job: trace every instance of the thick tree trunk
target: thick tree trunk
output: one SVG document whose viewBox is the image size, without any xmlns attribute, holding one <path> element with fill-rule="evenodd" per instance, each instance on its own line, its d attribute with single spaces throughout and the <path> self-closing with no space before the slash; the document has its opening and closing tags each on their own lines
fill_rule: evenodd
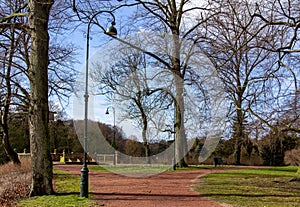
<svg viewBox="0 0 300 207">
<path fill-rule="evenodd" d="M 172 16 L 169 21 L 170 21 L 170 25 L 172 33 L 172 66 L 171 71 L 173 75 L 175 82 L 176 93 L 175 96 L 176 101 L 175 105 L 176 107 L 175 114 L 176 112 L 175 123 L 175 130 L 176 134 L 175 147 L 175 155 L 176 161 L 179 167 L 186 167 L 188 166 L 185 158 L 187 154 L 188 150 L 184 122 L 184 115 L 185 111 L 184 102 L 184 79 L 185 73 L 183 69 L 182 71 L 181 64 L 181 59 L 182 49 L 180 37 L 180 30 L 181 12 L 183 11 L 178 11 L 176 5 L 175 0 L 172 4 Z"/>
<path fill-rule="evenodd" d="M 175 125 L 176 137 L 175 144 L 176 148 L 175 153 L 176 160 L 179 167 L 186 167 L 188 166 L 186 160 L 185 162 L 185 157 L 187 153 L 188 149 L 187 148 L 187 143 L 185 131 L 184 120 L 184 99 L 183 95 L 184 87 L 184 80 L 178 75 L 174 75 L 175 79 L 176 93 L 176 114 L 175 121 L 176 119 Z"/>
<path fill-rule="evenodd" d="M 31 96 L 29 110 L 30 145 L 31 149 L 32 172 L 31 189 L 30 196 L 53 194 L 52 182 L 53 172 L 50 150 L 48 123 L 48 65 L 49 61 L 48 56 L 49 41 L 48 24 L 50 11 L 53 1 L 51 0 L 29 0 L 29 24 L 31 32 L 31 40 L 30 63 L 29 75 L 30 81 L 30 90 Z"/>
</svg>

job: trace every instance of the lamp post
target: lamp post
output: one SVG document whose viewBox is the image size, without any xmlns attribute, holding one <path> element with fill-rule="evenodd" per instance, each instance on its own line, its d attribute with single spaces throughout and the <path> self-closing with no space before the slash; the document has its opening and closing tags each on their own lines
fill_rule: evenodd
<svg viewBox="0 0 300 207">
<path fill-rule="evenodd" d="M 109 114 L 109 108 L 112 108 L 113 112 L 113 141 L 112 146 L 114 149 L 113 164 L 114 165 L 116 165 L 117 161 L 116 160 L 116 154 L 117 152 L 115 146 L 116 148 L 116 143 L 115 136 L 116 132 L 115 131 L 115 108 L 113 106 L 109 106 L 108 108 L 107 106 L 106 113 L 107 114 Z"/>
<path fill-rule="evenodd" d="M 173 154 L 172 165 L 174 172 L 176 169 L 176 151 L 175 153 L 176 149 L 176 109 L 175 105 L 177 104 L 174 104 L 174 124 L 173 131 L 174 129 L 173 134 L 174 137 L 173 138 L 174 147 L 173 152 L 174 150 Z"/>
<path fill-rule="evenodd" d="M 88 62 L 89 58 L 89 50 L 90 30 L 91 24 L 93 23 L 97 25 L 103 30 L 105 34 L 110 35 L 116 35 L 117 31 L 115 27 L 114 28 L 115 22 L 115 17 L 112 12 L 108 11 L 98 11 L 92 15 L 88 22 L 87 28 L 86 39 L 86 51 L 85 80 L 84 107 L 84 145 L 84 149 L 83 166 L 81 170 L 80 191 L 80 197 L 88 197 L 88 172 L 89 172 L 86 161 L 87 155 L 87 133 L 88 129 L 87 125 L 88 119 L 88 100 L 89 96 L 88 87 L 88 74 L 89 66 Z M 97 23 L 93 22 L 94 18 L 101 13 L 108 13 L 113 17 L 113 21 L 111 26 L 106 30 L 100 25 Z"/>
</svg>

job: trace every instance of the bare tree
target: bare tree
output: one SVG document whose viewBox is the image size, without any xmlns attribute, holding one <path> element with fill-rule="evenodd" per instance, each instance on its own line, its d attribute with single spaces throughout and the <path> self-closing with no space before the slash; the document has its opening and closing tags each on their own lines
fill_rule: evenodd
<svg viewBox="0 0 300 207">
<path fill-rule="evenodd" d="M 152 114 L 155 109 L 163 110 L 162 107 L 170 104 L 170 100 L 166 96 L 165 92 L 160 89 L 160 93 L 149 93 L 149 88 L 160 85 L 155 79 L 160 71 L 155 71 L 151 70 L 151 58 L 147 58 L 146 55 L 140 52 L 136 53 L 136 51 L 131 51 L 127 49 L 125 50 L 120 49 L 124 57 L 121 61 L 117 62 L 111 69 L 105 71 L 101 71 L 101 67 L 95 70 L 94 77 L 95 81 L 100 83 L 101 85 L 100 89 L 101 93 L 106 95 L 108 99 L 116 104 L 120 107 L 121 106 L 122 115 L 121 119 L 132 120 L 136 121 L 137 125 L 142 128 L 142 136 L 145 152 L 146 159 L 147 163 L 150 163 L 150 158 L 149 137 L 147 137 L 147 133 L 151 119 Z"/>
<path fill-rule="evenodd" d="M 28 25 L 27 19 L 21 9 L 20 9 L 20 13 L 16 13 L 13 15 L 9 15 L 9 13 L 14 10 L 9 10 L 10 7 L 16 8 L 24 8 L 23 2 L 11 2 L 11 4 L 6 4 L 6 7 L 2 7 L 3 9 L 7 8 L 6 12 L 7 16 L 2 19 L 1 30 L 2 28 L 2 33 L 1 37 L 3 41 L 1 48 L 4 54 L 3 58 L 1 61 L 4 67 L 0 75 L 5 82 L 3 93 L 6 96 L 3 98 L 4 102 L 1 119 L 3 132 L 3 138 L 2 140 L 7 153 L 15 163 L 19 163 L 17 155 L 10 146 L 8 134 L 6 132 L 9 126 L 7 124 L 10 112 L 14 111 L 13 116 L 17 111 L 24 113 L 28 112 L 29 101 L 30 97 L 29 93 L 28 70 L 29 64 L 30 40 L 30 36 L 27 29 Z M 61 72 L 58 70 L 62 69 L 70 68 L 71 65 L 67 67 L 62 65 L 70 57 L 72 50 L 58 46 L 57 45 L 54 49 L 52 45 L 50 52 L 51 62 L 50 69 L 50 88 L 49 95 L 53 94 L 60 95 L 58 97 L 68 96 L 66 90 L 70 90 L 70 85 L 73 76 L 71 71 L 68 75 L 65 71 Z M 71 64 L 72 60 L 67 62 Z"/>
<path fill-rule="evenodd" d="M 1 107 L 1 112 L 0 110 L 1 118 L 0 123 L 1 127 L 2 137 L 2 143 L 5 150 L 10 159 L 11 160 L 12 160 L 14 164 L 20 164 L 20 161 L 17 154 L 12 148 L 10 144 L 9 137 L 9 127 L 8 123 L 10 110 L 11 102 L 13 95 L 13 90 L 11 81 L 13 66 L 13 54 L 15 50 L 16 46 L 15 35 L 13 29 L 11 31 L 10 39 L 11 37 L 9 48 L 8 50 L 9 52 L 8 56 L 5 52 L 3 63 L 3 69 L 6 70 L 2 77 L 3 77 L 1 87 L 5 88 L 5 93 L 3 99 L 4 100 L 0 107 Z M 6 62 L 6 58 L 7 60 L 7 65 Z"/>
<path fill-rule="evenodd" d="M 10 16 L 10 12 L 17 8 L 24 8 L 23 2 L 2 2 L 3 7 L 2 8 L 3 14 L 2 12 L 3 17 L 1 20 L 0 27 L 1 33 L 0 37 L 1 39 L 0 50 L 3 55 L 0 61 L 3 66 L 0 72 L 1 85 L 3 98 L 3 102 L 1 105 L 1 120 L 0 122 L 2 134 L 3 135 L 2 140 L 3 145 L 6 152 L 12 161 L 16 164 L 21 164 L 17 154 L 10 145 L 9 136 L 9 124 L 10 114 L 13 109 L 20 106 L 21 104 L 26 104 L 26 100 L 24 103 L 24 99 L 28 98 L 28 94 L 21 86 L 22 81 L 19 74 L 23 72 L 19 68 L 22 63 L 21 59 L 25 56 L 18 56 L 17 54 L 21 51 L 24 46 L 24 42 L 28 36 L 25 34 L 26 28 L 25 23 L 26 19 L 24 14 L 17 13 Z"/>
<path fill-rule="evenodd" d="M 281 84 L 279 88 L 286 93 L 278 95 L 277 99 L 281 99 L 276 110 L 272 110 L 281 115 L 285 114 L 286 117 L 288 111 L 290 118 L 284 120 L 285 124 L 280 126 L 279 131 L 289 131 L 300 132 L 299 126 L 297 124 L 300 116 L 299 113 L 299 82 L 298 78 L 300 74 L 297 68 L 300 60 L 299 57 L 299 36 L 300 18 L 299 11 L 300 7 L 298 3 L 290 0 L 279 0 L 271 1 L 267 0 L 265 3 L 266 8 L 264 9 L 258 6 L 258 10 L 252 16 L 257 17 L 263 21 L 265 27 L 273 28 L 277 28 L 278 34 L 281 41 L 278 42 L 275 47 L 263 47 L 266 50 L 278 53 L 277 62 L 278 60 L 277 69 L 278 70 L 284 71 L 285 76 L 283 81 L 290 80 L 289 88 L 288 90 L 283 88 L 285 84 Z M 277 125 L 276 123 L 268 117 L 262 115 L 251 110 L 252 114 L 258 118 L 270 127 Z"/>
<path fill-rule="evenodd" d="M 125 25 L 130 25 L 129 32 L 138 32 L 141 28 L 154 33 L 154 38 L 148 41 L 157 47 L 158 51 L 170 51 L 166 54 L 162 54 L 157 51 L 151 51 L 139 47 L 129 40 L 124 40 L 114 37 L 118 40 L 138 50 L 155 59 L 167 70 L 173 74 L 175 92 L 174 96 L 178 104 L 176 111 L 176 138 L 176 156 L 180 167 L 186 166 L 186 162 L 183 158 L 187 152 L 187 146 L 186 133 L 184 125 L 185 116 L 184 115 L 185 108 L 184 97 L 184 83 L 187 71 L 189 70 L 189 60 L 192 55 L 192 51 L 199 39 L 197 32 L 197 29 L 214 14 L 213 9 L 209 3 L 195 3 L 195 1 L 187 0 L 173 1 L 148 1 L 138 0 L 135 6 L 136 6 L 137 12 L 133 12 L 132 23 L 128 23 Z M 183 42 L 188 39 L 193 40 L 188 44 L 184 44 Z M 166 36 L 169 41 L 161 41 L 166 40 Z M 127 29 L 123 28 L 123 32 Z M 184 52 L 184 59 L 182 55 Z"/>
<path fill-rule="evenodd" d="M 266 88 L 262 85 L 266 79 L 273 70 L 273 64 L 275 61 L 275 54 L 262 48 L 267 47 L 273 47 L 276 42 L 276 33 L 278 32 L 271 28 L 267 28 L 263 25 L 261 20 L 257 20 L 253 15 L 256 10 L 256 6 L 246 1 L 230 1 L 226 0 L 219 3 L 222 8 L 220 14 L 212 18 L 208 21 L 204 36 L 204 40 L 208 45 L 203 44 L 204 50 L 214 64 L 222 81 L 231 101 L 234 114 L 233 123 L 233 137 L 235 140 L 235 163 L 240 165 L 242 143 L 246 140 L 247 136 L 245 125 L 247 124 L 247 109 L 258 102 L 258 98 L 265 92 Z"/>
<path fill-rule="evenodd" d="M 52 163 L 50 153 L 48 125 L 48 94 L 60 95 L 58 97 L 67 96 L 67 91 L 71 91 L 70 82 L 74 78 L 73 73 L 67 74 L 66 71 L 59 71 L 65 69 L 71 70 L 72 65 L 72 61 L 67 61 L 73 51 L 67 48 L 63 48 L 56 45 L 49 48 L 49 37 L 48 24 L 50 16 L 50 11 L 54 1 L 44 1 L 40 2 L 36 1 L 25 1 L 19 5 L 15 5 L 2 16 L 0 22 L 0 29 L 5 32 L 13 30 L 16 37 L 8 39 L 17 45 L 13 48 L 6 48 L 5 45 L 1 45 L 1 49 L 9 51 L 13 54 L 12 68 L 6 67 L 0 77 L 10 77 L 6 79 L 13 88 L 13 93 L 9 91 L 9 87 L 5 86 L 6 102 L 12 106 L 16 105 L 18 109 L 22 108 L 29 116 L 30 128 L 30 140 L 32 159 L 32 181 L 31 196 L 49 194 L 53 193 L 52 182 Z M 52 22 L 51 27 L 53 33 L 57 27 L 54 16 L 51 18 Z M 52 61 L 49 68 L 49 60 Z M 50 91 L 47 89 L 50 85 Z M 26 11 L 28 7 L 29 13 Z"/>
</svg>

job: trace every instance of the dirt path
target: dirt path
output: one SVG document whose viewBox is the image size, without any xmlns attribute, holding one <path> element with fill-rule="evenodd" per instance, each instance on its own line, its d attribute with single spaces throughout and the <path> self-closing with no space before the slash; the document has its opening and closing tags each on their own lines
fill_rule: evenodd
<svg viewBox="0 0 300 207">
<path fill-rule="evenodd" d="M 111 173 L 92 171 L 89 172 L 89 180 L 92 190 L 92 199 L 97 201 L 100 206 L 111 207 L 223 207 L 228 205 L 215 203 L 200 195 L 192 189 L 192 187 L 198 177 L 220 170 L 216 169 L 211 170 L 199 170 L 187 171 L 167 172 L 156 175 L 150 177 L 134 178 Z M 80 174 L 81 166 L 61 165 L 57 165 L 55 168 L 67 171 L 74 174 Z"/>
</svg>

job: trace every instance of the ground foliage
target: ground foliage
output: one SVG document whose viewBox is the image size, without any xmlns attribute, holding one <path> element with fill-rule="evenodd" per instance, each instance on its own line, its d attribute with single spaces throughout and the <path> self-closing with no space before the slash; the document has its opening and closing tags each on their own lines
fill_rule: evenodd
<svg viewBox="0 0 300 207">
<path fill-rule="evenodd" d="M 28 183 L 25 183 L 17 182 L 9 186 L 1 193 L 0 200 L 0 206 L 7 207 L 11 207 L 16 206 L 16 201 L 20 200 L 21 199 L 27 198 L 29 197 L 30 189 L 30 185 L 28 185 Z"/>
<path fill-rule="evenodd" d="M 8 163 L 0 166 L 0 206 L 6 207 L 10 207 L 15 206 L 17 201 L 24 198 L 28 198 L 30 190 L 30 168 L 31 166 L 30 159 L 26 158 L 22 159 L 21 160 L 21 165 L 15 165 L 11 162 Z"/>
</svg>

